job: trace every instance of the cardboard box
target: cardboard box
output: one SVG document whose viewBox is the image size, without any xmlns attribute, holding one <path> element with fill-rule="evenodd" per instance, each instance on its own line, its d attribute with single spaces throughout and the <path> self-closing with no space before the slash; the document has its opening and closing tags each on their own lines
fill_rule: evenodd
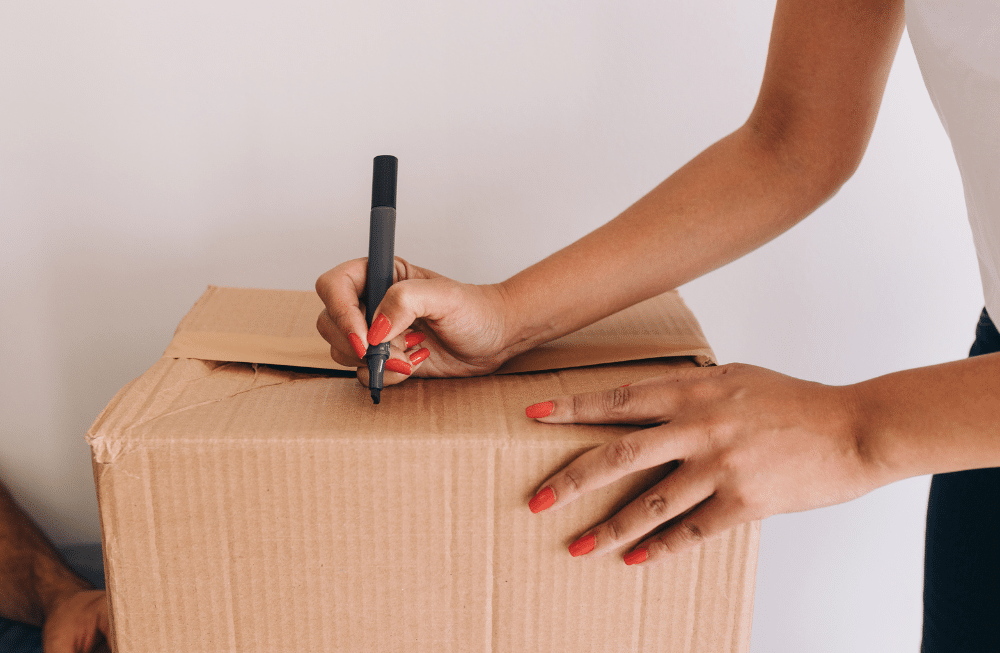
<svg viewBox="0 0 1000 653">
<path fill-rule="evenodd" d="M 684 365 L 709 364 L 712 355 L 695 321 L 674 292 L 651 300 L 509 362 L 499 374 L 475 379 L 411 380 L 387 389 L 377 407 L 350 372 L 337 369 L 313 324 L 322 306 L 313 293 L 212 288 L 183 320 L 165 356 L 112 400 L 89 432 L 100 511 L 115 650 L 121 652 L 494 652 L 717 652 L 748 651 L 759 524 L 747 524 L 663 564 L 627 567 L 618 553 L 597 559 L 571 558 L 565 547 L 585 530 L 603 520 L 663 474 L 662 468 L 637 474 L 586 496 L 559 512 L 533 515 L 526 505 L 540 482 L 584 451 L 635 427 L 540 424 L 523 416 L 525 406 L 561 393 L 606 389 Z"/>
</svg>

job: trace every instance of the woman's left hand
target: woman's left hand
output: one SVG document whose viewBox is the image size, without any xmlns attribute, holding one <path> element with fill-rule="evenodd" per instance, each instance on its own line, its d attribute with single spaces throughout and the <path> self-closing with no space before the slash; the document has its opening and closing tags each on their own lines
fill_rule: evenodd
<svg viewBox="0 0 1000 653">
<path fill-rule="evenodd" d="M 599 555 L 640 540 L 625 556 L 626 564 L 655 560 L 711 538 L 739 524 L 779 513 L 805 510 L 851 500 L 889 481 L 865 441 L 865 425 L 861 417 L 861 403 L 855 386 L 834 387 L 796 379 L 768 370 L 739 363 L 709 368 L 686 368 L 608 391 L 556 398 L 527 408 L 527 415 L 546 423 L 605 423 L 651 425 L 584 453 L 545 482 L 529 504 L 533 512 L 561 508 L 590 491 L 606 485 L 630 473 L 676 461 L 680 464 L 656 484 L 605 522 L 592 527 L 569 547 L 572 555 Z"/>
</svg>

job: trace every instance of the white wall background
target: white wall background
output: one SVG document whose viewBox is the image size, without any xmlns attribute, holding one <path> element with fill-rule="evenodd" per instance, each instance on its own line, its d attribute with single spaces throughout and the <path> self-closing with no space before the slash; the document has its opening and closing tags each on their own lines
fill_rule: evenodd
<svg viewBox="0 0 1000 653">
<path fill-rule="evenodd" d="M 117 389 L 157 360 L 177 323 L 207 284 L 306 289 L 333 264 L 365 253 L 372 156 L 388 152 L 400 157 L 398 255 L 469 282 L 497 281 L 536 261 L 614 216 L 704 147 L 743 122 L 753 103 L 763 68 L 773 3 L 721 0 L 711 3 L 536 0 L 341 3 L 314 0 L 141 3 L 12 0 L 0 6 L 0 305 L 2 323 L 0 475 L 53 538 L 60 542 L 96 540 L 99 529 L 84 431 Z M 966 355 L 982 299 L 956 167 L 904 37 L 868 155 L 852 181 L 810 219 L 762 250 L 682 289 L 722 361 L 744 361 L 834 385 Z M 768 519 L 762 530 L 752 651 L 916 651 L 919 638 L 923 520 L 927 478 L 897 483 L 844 506 Z"/>
</svg>

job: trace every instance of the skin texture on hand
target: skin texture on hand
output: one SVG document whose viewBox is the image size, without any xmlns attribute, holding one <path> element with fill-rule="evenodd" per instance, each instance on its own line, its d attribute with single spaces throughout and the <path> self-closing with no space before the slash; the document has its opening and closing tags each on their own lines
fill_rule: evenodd
<svg viewBox="0 0 1000 653">
<path fill-rule="evenodd" d="M 498 286 L 464 284 L 410 264 L 399 257 L 395 258 L 394 281 L 377 310 L 371 334 L 366 326 L 363 299 L 366 271 L 366 258 L 344 262 L 317 279 L 316 290 L 326 307 L 317 320 L 317 330 L 331 344 L 331 357 L 340 364 L 357 367 L 359 379 L 366 385 L 368 372 L 361 355 L 365 346 L 388 341 L 391 345 L 391 356 L 384 379 L 386 385 L 399 383 L 411 375 L 423 377 L 460 377 L 487 374 L 495 370 L 515 352 L 505 348 L 504 335 L 505 318 L 503 293 Z"/>
<path fill-rule="evenodd" d="M 653 561 L 715 536 L 736 525 L 778 513 L 800 511 L 850 500 L 886 483 L 858 443 L 859 425 L 858 397 L 852 386 L 834 387 L 803 381 L 753 366 L 736 364 L 717 367 L 683 369 L 609 391 L 551 398 L 551 412 L 537 420 L 547 423 L 617 423 L 649 426 L 584 453 L 539 486 L 539 493 L 555 497 L 548 510 L 557 510 L 585 494 L 633 472 L 673 463 L 664 478 L 605 522 L 585 530 L 571 547 L 573 555 L 600 555 L 638 541 L 629 551 L 645 551 L 644 560 Z"/>
<path fill-rule="evenodd" d="M 108 651 L 107 639 L 110 635 L 106 596 L 103 590 L 82 590 L 61 597 L 56 603 L 44 622 L 42 634 L 44 653 L 89 653 L 95 651 Z"/>
</svg>

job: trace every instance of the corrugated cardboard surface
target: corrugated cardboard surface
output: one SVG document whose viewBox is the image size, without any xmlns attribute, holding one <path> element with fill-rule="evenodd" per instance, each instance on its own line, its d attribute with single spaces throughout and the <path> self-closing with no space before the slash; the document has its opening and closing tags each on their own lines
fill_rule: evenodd
<svg viewBox="0 0 1000 653">
<path fill-rule="evenodd" d="M 316 319 L 324 306 L 316 294 L 311 292 L 244 289 L 211 286 L 182 321 L 164 355 L 168 357 L 348 370 L 331 359 L 329 346 L 315 330 Z M 554 369 L 672 356 L 690 356 L 702 365 L 712 362 L 712 353 L 696 321 L 675 290 L 636 305 L 578 331 L 524 353 L 506 362 L 498 372 L 508 373 Z"/>
<path fill-rule="evenodd" d="M 664 472 L 652 469 L 590 494 L 560 512 L 532 515 L 525 505 L 541 481 L 578 454 L 634 427 L 541 424 L 524 417 L 524 406 L 557 394 L 602 389 L 665 372 L 690 360 L 664 359 L 465 379 L 407 380 L 375 406 L 355 379 L 262 365 L 164 357 L 110 403 L 89 432 L 100 505 L 116 651 L 395 651 L 516 652 L 747 651 L 759 526 L 751 523 L 662 564 L 625 567 L 618 552 L 600 559 L 570 558 L 565 547 L 591 525 L 606 518 Z"/>
</svg>

